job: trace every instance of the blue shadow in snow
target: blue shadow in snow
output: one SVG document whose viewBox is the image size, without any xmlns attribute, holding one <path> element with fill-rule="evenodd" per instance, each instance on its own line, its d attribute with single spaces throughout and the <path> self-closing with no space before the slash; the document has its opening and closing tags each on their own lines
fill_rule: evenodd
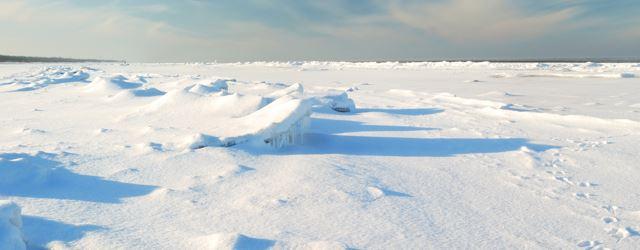
<svg viewBox="0 0 640 250">
<path fill-rule="evenodd" d="M 279 151 L 269 152 L 275 154 L 337 154 L 371 156 L 394 156 L 417 157 L 446 157 L 464 154 L 491 153 L 505 152 L 518 150 L 523 147 L 536 151 L 543 151 L 557 147 L 548 145 L 532 144 L 528 140 L 520 138 L 490 139 L 492 138 L 418 138 L 384 137 L 354 136 L 323 134 L 317 134 L 313 133 L 305 136 L 304 144 L 296 147 L 289 147 Z"/>
<path fill-rule="evenodd" d="M 19 153 L 8 153 L 0 154 L 0 195 L 40 198 L 74 200 L 107 203 L 119 203 L 121 198 L 145 195 L 154 190 L 154 186 L 134 184 L 113 181 L 94 176 L 76 174 L 63 167 L 61 163 L 54 160 L 55 154 L 40 152 L 34 155 Z"/>
<path fill-rule="evenodd" d="M 141 87 L 144 84 L 134 82 L 126 81 L 128 80 L 126 77 L 122 76 L 117 76 L 112 78 L 111 79 L 112 83 L 113 83 L 119 86 L 120 88 L 125 89 L 133 89 Z"/>
<path fill-rule="evenodd" d="M 85 83 L 89 82 L 86 80 L 89 76 L 86 72 L 82 72 L 78 75 L 76 75 L 72 77 L 67 78 L 63 78 L 57 79 L 53 78 L 42 79 L 40 83 L 36 85 L 33 86 L 23 87 L 9 92 L 20 92 L 31 91 L 43 88 L 48 86 L 51 85 L 67 83 L 76 82 L 81 82 Z M 60 75 L 62 74 L 61 72 Z"/>
<path fill-rule="evenodd" d="M 270 249 L 274 246 L 275 242 L 275 241 L 267 239 L 256 238 L 250 237 L 243 235 L 239 235 L 238 238 L 233 247 L 233 249 L 256 249 L 254 250 Z"/>
<path fill-rule="evenodd" d="M 411 195 L 406 193 L 400 192 L 385 188 L 380 188 L 380 189 L 384 194 L 384 195 L 388 196 L 399 197 L 404 197 L 409 198 L 414 197 Z"/>
<path fill-rule="evenodd" d="M 161 91 L 155 88 L 150 88 L 146 89 L 140 89 L 132 90 L 132 93 L 136 96 L 141 97 L 145 97 L 160 96 L 165 94 L 166 92 Z"/>
<path fill-rule="evenodd" d="M 94 225 L 73 225 L 40 217 L 32 216 L 23 216 L 23 230 L 28 242 L 28 249 L 46 249 L 45 246 L 49 243 L 53 241 L 71 242 L 82 238 L 86 232 L 93 231 L 103 230 L 106 228 Z"/>
<path fill-rule="evenodd" d="M 328 107 L 324 106 L 320 107 L 315 107 L 312 112 L 319 113 L 330 114 L 351 115 L 355 115 L 365 113 L 374 112 L 381 113 L 385 113 L 393 115 L 408 115 L 413 116 L 428 115 L 440 113 L 445 111 L 443 109 L 435 108 L 358 108 L 353 112 L 347 112 L 343 113 L 335 111 Z"/>
<path fill-rule="evenodd" d="M 342 133 L 357 132 L 368 131 L 366 132 L 375 131 L 419 131 L 438 130 L 433 128 L 428 128 L 408 126 L 380 125 L 374 125 L 366 124 L 359 122 L 355 121 L 341 120 L 327 119 L 321 118 L 311 118 L 310 125 L 310 130 L 314 132 L 320 133 L 337 134 Z"/>
<path fill-rule="evenodd" d="M 408 115 L 415 116 L 424 115 L 428 115 L 440 113 L 445 111 L 443 109 L 433 108 L 402 108 L 398 109 L 392 108 L 385 109 L 381 108 L 357 108 L 355 112 L 356 114 L 359 113 L 376 112 L 392 114 L 397 115 Z"/>
</svg>

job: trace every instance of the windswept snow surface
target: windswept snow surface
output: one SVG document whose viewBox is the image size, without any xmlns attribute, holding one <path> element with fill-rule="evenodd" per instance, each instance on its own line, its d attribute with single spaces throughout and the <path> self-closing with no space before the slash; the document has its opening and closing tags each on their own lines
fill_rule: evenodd
<svg viewBox="0 0 640 250">
<path fill-rule="evenodd" d="M 0 64 L 0 193 L 0 231 L 0 248 L 145 249 L 358 249 L 529 248 L 640 249 L 640 77 L 640 64 L 439 62 L 411 63 L 290 62 L 258 62 L 223 64 Z"/>
</svg>

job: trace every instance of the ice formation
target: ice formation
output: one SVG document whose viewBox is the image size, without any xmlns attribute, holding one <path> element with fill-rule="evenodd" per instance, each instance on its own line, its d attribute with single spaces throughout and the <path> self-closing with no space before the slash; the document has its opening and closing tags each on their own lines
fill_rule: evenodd
<svg viewBox="0 0 640 250">
<path fill-rule="evenodd" d="M 335 95 L 331 95 L 324 97 L 330 100 L 329 103 L 330 108 L 338 112 L 354 112 L 355 110 L 355 104 L 353 100 L 349 98 L 348 94 L 346 92 L 342 92 L 342 93 Z"/>
</svg>

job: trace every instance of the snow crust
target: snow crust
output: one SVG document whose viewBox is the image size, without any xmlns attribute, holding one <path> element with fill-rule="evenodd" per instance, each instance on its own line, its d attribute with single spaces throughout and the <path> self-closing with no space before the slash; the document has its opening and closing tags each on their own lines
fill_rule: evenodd
<svg viewBox="0 0 640 250">
<path fill-rule="evenodd" d="M 581 63 L 395 62 L 373 63 L 331 62 L 256 62 L 250 63 L 138 64 L 0 64 L 0 149 L 0 240 L 0 249 L 46 248 L 75 249 L 453 249 L 467 248 L 596 249 L 635 249 L 640 244 L 639 153 L 637 145 L 640 140 L 639 64 Z"/>
</svg>

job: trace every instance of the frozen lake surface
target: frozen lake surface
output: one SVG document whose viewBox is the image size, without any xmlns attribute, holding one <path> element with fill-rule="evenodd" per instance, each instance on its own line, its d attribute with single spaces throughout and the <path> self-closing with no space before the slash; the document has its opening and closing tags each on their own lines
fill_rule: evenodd
<svg viewBox="0 0 640 250">
<path fill-rule="evenodd" d="M 418 63 L 264 62 L 224 64 L 0 64 L 0 225 L 0 249 L 44 247 L 82 249 L 294 249 L 561 248 L 595 248 L 630 249 L 640 246 L 640 63 L 498 63 L 446 62 Z"/>
</svg>

